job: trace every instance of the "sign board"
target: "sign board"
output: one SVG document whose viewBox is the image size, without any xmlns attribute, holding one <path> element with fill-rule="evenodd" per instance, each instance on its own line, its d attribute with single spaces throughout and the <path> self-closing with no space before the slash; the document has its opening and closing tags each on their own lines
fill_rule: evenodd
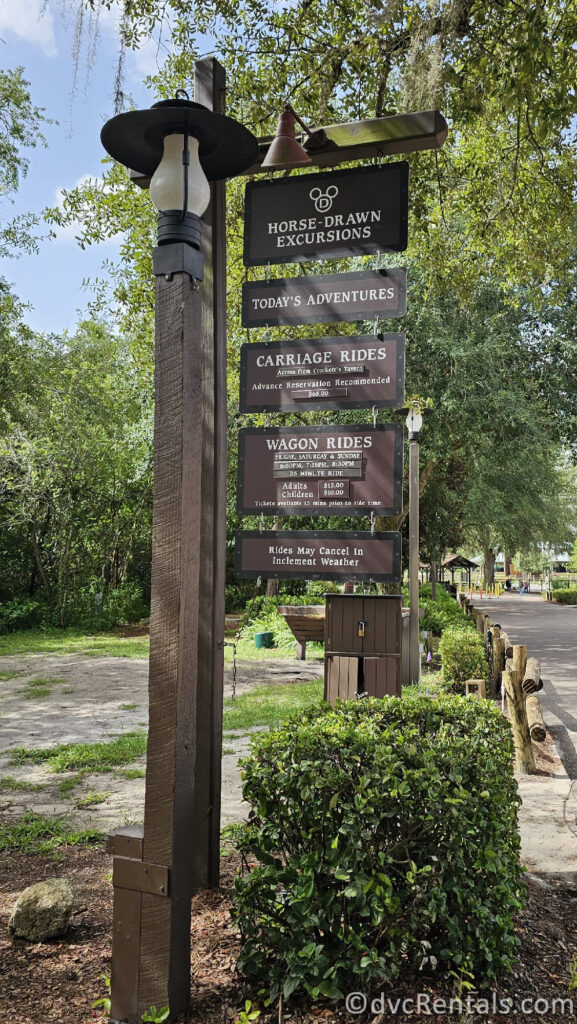
<svg viewBox="0 0 577 1024">
<path fill-rule="evenodd" d="M 400 407 L 404 403 L 405 335 L 400 333 L 373 335 L 329 337 L 278 342 L 245 344 L 241 346 L 240 391 L 240 412 L 278 411 L 285 412 L 306 410 L 383 407 Z"/>
<path fill-rule="evenodd" d="M 296 177 L 248 183 L 245 194 L 244 264 L 248 266 L 333 258 L 342 258 L 385 251 L 403 251 L 407 246 L 408 194 L 408 162 L 399 162 L 384 165 L 344 170 L 331 173 L 302 174 Z"/>
<path fill-rule="evenodd" d="M 278 428 L 244 428 L 239 431 L 237 509 L 242 513 L 317 515 L 366 515 L 372 512 L 385 515 L 399 514 L 402 510 L 403 454 L 403 428 L 401 424 L 378 425 L 282 427 Z"/>
<path fill-rule="evenodd" d="M 370 319 L 377 317 L 402 317 L 406 311 L 406 270 L 401 268 L 352 272 L 342 274 L 263 280 L 245 283 L 242 287 L 242 325 L 249 328 L 290 324 L 294 325 Z"/>
<path fill-rule="evenodd" d="M 235 573 L 237 577 L 256 578 L 285 578 L 343 580 L 370 580 L 384 582 L 395 582 L 401 579 L 401 534 L 396 532 L 322 531 L 237 531 L 235 549 Z"/>
</svg>

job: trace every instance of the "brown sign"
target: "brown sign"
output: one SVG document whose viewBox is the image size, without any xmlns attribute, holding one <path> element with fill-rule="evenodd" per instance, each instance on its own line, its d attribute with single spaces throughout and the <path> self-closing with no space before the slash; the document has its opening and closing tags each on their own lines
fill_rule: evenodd
<svg viewBox="0 0 577 1024">
<path fill-rule="evenodd" d="M 242 325 L 249 328 L 290 324 L 326 323 L 336 321 L 352 321 L 385 317 L 400 317 L 406 313 L 406 269 L 395 268 L 328 275 L 278 279 L 245 283 L 242 287 Z"/>
<path fill-rule="evenodd" d="M 405 161 L 386 165 L 352 169 L 329 173 L 304 174 L 293 178 L 248 183 L 245 193 L 244 265 L 273 264 L 368 254 L 383 251 L 403 251 L 407 246 L 408 192 L 408 165 Z"/>
<path fill-rule="evenodd" d="M 242 513 L 325 515 L 370 514 L 396 515 L 402 511 L 403 449 L 403 429 L 401 424 L 378 425 L 282 427 L 278 428 L 247 428 L 239 430 L 237 509 Z"/>
<path fill-rule="evenodd" d="M 370 580 L 384 582 L 400 581 L 401 575 L 401 534 L 394 532 L 378 532 L 374 533 L 355 531 L 238 531 L 236 535 L 235 554 L 235 573 L 237 577 L 262 578 L 277 578 Z"/>
<path fill-rule="evenodd" d="M 240 390 L 240 412 L 281 411 L 402 406 L 404 401 L 404 373 L 405 339 L 402 333 L 373 335 L 330 337 L 282 342 L 245 344 L 241 346 Z"/>
</svg>

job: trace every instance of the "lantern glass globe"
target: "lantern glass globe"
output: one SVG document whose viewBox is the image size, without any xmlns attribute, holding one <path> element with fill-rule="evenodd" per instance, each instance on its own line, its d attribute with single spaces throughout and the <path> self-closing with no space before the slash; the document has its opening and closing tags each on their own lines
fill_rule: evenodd
<svg viewBox="0 0 577 1024">
<path fill-rule="evenodd" d="M 184 135 L 175 133 L 165 136 L 163 156 L 150 181 L 150 194 L 153 204 L 159 212 L 166 212 L 170 210 L 182 210 L 184 202 L 184 180 L 183 169 Z M 186 212 L 195 214 L 200 217 L 210 202 L 210 186 L 199 161 L 199 141 L 191 135 L 188 139 L 189 163 L 187 170 L 188 182 L 188 190 Z"/>
<path fill-rule="evenodd" d="M 406 420 L 406 425 L 410 434 L 418 434 L 422 428 L 423 420 L 421 413 L 411 408 Z"/>
</svg>

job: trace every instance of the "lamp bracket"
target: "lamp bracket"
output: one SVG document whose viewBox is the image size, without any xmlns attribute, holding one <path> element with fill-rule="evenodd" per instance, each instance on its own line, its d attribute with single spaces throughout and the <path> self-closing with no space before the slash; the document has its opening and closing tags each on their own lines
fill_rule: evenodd
<svg viewBox="0 0 577 1024">
<path fill-rule="evenodd" d="M 201 281 L 204 276 L 204 256 L 199 250 L 183 242 L 175 242 L 157 246 L 153 251 L 153 271 L 155 276 L 164 276 L 170 279 L 174 273 L 187 273 L 191 279 Z"/>
</svg>

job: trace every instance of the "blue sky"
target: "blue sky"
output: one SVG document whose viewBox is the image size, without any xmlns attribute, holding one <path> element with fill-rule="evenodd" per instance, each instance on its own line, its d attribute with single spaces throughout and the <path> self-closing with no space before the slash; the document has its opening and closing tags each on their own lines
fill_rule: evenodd
<svg viewBox="0 0 577 1024">
<path fill-rule="evenodd" d="M 59 123 L 45 127 L 46 148 L 29 150 L 29 170 L 13 205 L 6 202 L 0 205 L 0 218 L 6 220 L 16 212 L 29 210 L 38 212 L 57 203 L 60 189 L 72 187 L 85 176 L 98 177 L 101 173 L 104 154 L 99 138 L 102 125 L 113 113 L 113 90 L 118 43 L 115 34 L 115 15 L 103 12 L 95 63 L 87 72 L 87 47 L 83 47 L 75 87 L 72 55 L 75 23 L 74 11 L 66 0 L 0 0 L 0 67 L 4 70 L 22 66 L 29 82 L 32 102 L 45 109 L 46 115 Z M 59 232 L 57 239 L 42 244 L 40 253 L 2 262 L 0 274 L 13 284 L 16 295 L 31 305 L 25 319 L 34 330 L 59 333 L 66 329 L 73 330 L 90 297 L 83 285 L 84 280 L 98 275 L 104 259 L 115 259 L 119 250 L 114 243 L 92 247 L 83 252 L 74 240 L 74 231 Z M 156 70 L 158 47 L 152 40 L 140 54 L 128 54 L 125 67 L 125 89 L 139 107 L 147 107 L 155 99 L 141 84 L 145 75 Z"/>
</svg>

